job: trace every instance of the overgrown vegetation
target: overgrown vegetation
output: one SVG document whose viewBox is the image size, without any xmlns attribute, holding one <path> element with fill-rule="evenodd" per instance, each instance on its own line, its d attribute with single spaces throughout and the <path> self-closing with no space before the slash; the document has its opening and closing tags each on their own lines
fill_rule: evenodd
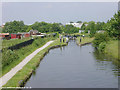
<svg viewBox="0 0 120 90">
<path fill-rule="evenodd" d="M 52 37 L 41 38 L 41 37 L 36 38 L 33 42 L 33 43 L 29 45 L 16 50 L 12 50 L 14 51 L 7 49 L 3 49 L 2 54 L 2 75 L 0 75 L 1 76 L 8 72 L 9 70 L 15 66 L 20 62 L 28 55 L 38 48 L 45 44 L 47 42 L 51 40 L 53 40 L 57 38 L 59 36 L 54 37 L 50 36 Z"/>
<path fill-rule="evenodd" d="M 82 36 L 81 41 L 80 43 L 80 37 L 77 38 L 77 44 L 79 45 L 80 44 L 81 45 L 87 43 L 91 43 L 92 42 L 94 38 L 92 36 L 92 38 L 88 36 L 89 37 L 85 37 L 83 38 Z"/>
<path fill-rule="evenodd" d="M 48 49 L 53 46 L 60 45 L 65 45 L 67 44 L 62 42 L 61 44 L 58 39 L 56 40 L 46 48 L 41 51 L 36 55 L 35 56 L 35 57 L 30 60 L 23 68 L 24 69 L 22 69 L 18 72 L 17 73 L 17 74 L 12 77 L 14 78 L 12 78 L 8 81 L 6 85 L 2 86 L 5 87 L 16 87 L 23 86 L 26 81 L 30 76 L 30 75 L 36 68 L 37 67 L 44 56 L 45 53 L 48 52 Z"/>
<path fill-rule="evenodd" d="M 34 30 L 38 30 L 39 32 L 46 33 L 58 32 L 59 33 L 78 33 L 79 32 L 79 28 L 75 27 L 72 25 L 65 25 L 65 26 L 60 23 L 53 23 L 39 22 L 35 22 L 34 24 L 27 26 L 29 25 L 25 25 L 23 21 L 13 21 L 11 22 L 7 22 L 4 27 L 2 32 L 7 33 L 11 33 L 24 32 L 28 32 L 33 29 Z"/>
<path fill-rule="evenodd" d="M 117 40 L 113 40 L 109 41 L 106 45 L 105 50 L 104 48 L 104 53 L 105 53 L 110 56 L 112 56 L 112 57 L 120 60 L 119 53 L 120 49 L 118 45 L 120 45 L 117 43 L 120 43 L 120 39 L 119 41 Z"/>
<path fill-rule="evenodd" d="M 120 59 L 120 58 L 118 58 L 118 44 L 115 44 L 120 41 L 120 12 L 117 13 L 109 20 L 108 21 L 105 25 L 104 23 L 104 27 L 103 25 L 105 31 L 107 32 L 103 33 L 95 34 L 95 38 L 93 42 L 94 47 L 98 48 L 98 50 L 103 52 L 106 53 L 107 53 L 117 59 L 119 59 Z M 111 43 L 112 42 L 114 43 Z M 112 48 L 114 49 L 111 49 Z M 108 50 L 109 49 L 111 50 Z"/>
<path fill-rule="evenodd" d="M 7 48 L 14 45 L 27 41 L 31 39 L 31 37 L 26 37 L 28 38 L 16 39 L 4 40 L 2 40 L 2 48 Z"/>
<path fill-rule="evenodd" d="M 94 37 L 94 36 L 96 33 L 96 31 L 103 30 L 103 27 L 105 23 L 103 22 L 99 22 L 95 23 L 94 21 L 89 21 L 91 22 L 84 22 L 81 27 L 81 30 L 84 30 L 84 33 L 88 33 L 88 29 L 90 32 L 90 37 Z"/>
</svg>

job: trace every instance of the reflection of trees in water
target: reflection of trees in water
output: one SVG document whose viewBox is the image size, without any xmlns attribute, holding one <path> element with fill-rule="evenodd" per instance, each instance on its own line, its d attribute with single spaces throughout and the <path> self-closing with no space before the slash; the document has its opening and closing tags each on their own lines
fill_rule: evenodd
<svg viewBox="0 0 120 90">
<path fill-rule="evenodd" d="M 104 70 L 108 67 L 113 69 L 111 70 L 115 73 L 113 74 L 117 76 L 118 74 L 120 77 L 120 70 L 119 72 L 120 68 L 120 62 L 119 61 L 115 59 L 110 56 L 108 56 L 108 55 L 98 51 L 99 50 L 94 49 L 93 55 L 94 55 L 96 61 L 96 65 L 100 67 L 100 71 L 102 68 Z"/>
</svg>

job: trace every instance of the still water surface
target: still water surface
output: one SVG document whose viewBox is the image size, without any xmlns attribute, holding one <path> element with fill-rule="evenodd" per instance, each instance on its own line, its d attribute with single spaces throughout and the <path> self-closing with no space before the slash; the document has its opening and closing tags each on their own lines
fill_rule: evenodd
<svg viewBox="0 0 120 90">
<path fill-rule="evenodd" d="M 57 48 L 50 50 L 48 54 L 44 57 L 39 66 L 36 70 L 35 72 L 27 82 L 25 85 L 25 87 L 39 88 L 118 88 L 118 81 L 117 70 L 116 65 L 113 64 L 111 60 L 107 60 L 104 56 L 98 55 L 100 54 L 96 52 L 92 46 L 93 45 L 88 45 L 80 47 L 81 46 L 77 46 L 75 41 L 70 41 L 67 46 L 61 48 Z"/>
</svg>

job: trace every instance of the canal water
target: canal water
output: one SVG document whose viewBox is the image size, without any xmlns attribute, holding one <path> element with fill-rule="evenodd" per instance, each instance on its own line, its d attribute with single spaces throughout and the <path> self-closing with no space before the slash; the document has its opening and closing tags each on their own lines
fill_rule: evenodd
<svg viewBox="0 0 120 90">
<path fill-rule="evenodd" d="M 68 44 L 69 45 L 61 48 L 56 48 L 49 51 L 49 52 L 43 59 L 40 63 L 39 67 L 37 68 L 35 72 L 27 82 L 26 81 L 25 87 L 40 88 L 118 88 L 118 77 L 117 72 L 118 70 L 116 65 L 114 65 L 112 61 L 107 59 L 104 55 L 99 54 L 92 46 L 91 44 L 80 47 L 81 46 L 77 46 L 75 41 L 71 40 Z"/>
</svg>

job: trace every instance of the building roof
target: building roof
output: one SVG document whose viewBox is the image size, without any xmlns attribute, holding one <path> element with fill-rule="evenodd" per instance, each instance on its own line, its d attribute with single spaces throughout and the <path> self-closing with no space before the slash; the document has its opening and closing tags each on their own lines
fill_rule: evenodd
<svg viewBox="0 0 120 90">
<path fill-rule="evenodd" d="M 9 35 L 9 33 L 0 33 L 0 35 Z"/>
<path fill-rule="evenodd" d="M 28 31 L 31 32 L 38 33 L 38 30 L 32 30 Z"/>
<path fill-rule="evenodd" d="M 83 23 L 66 23 L 66 25 L 73 25 L 75 27 L 79 27 L 80 29 Z"/>
<path fill-rule="evenodd" d="M 31 34 L 28 32 L 18 32 L 18 34 Z"/>
</svg>

